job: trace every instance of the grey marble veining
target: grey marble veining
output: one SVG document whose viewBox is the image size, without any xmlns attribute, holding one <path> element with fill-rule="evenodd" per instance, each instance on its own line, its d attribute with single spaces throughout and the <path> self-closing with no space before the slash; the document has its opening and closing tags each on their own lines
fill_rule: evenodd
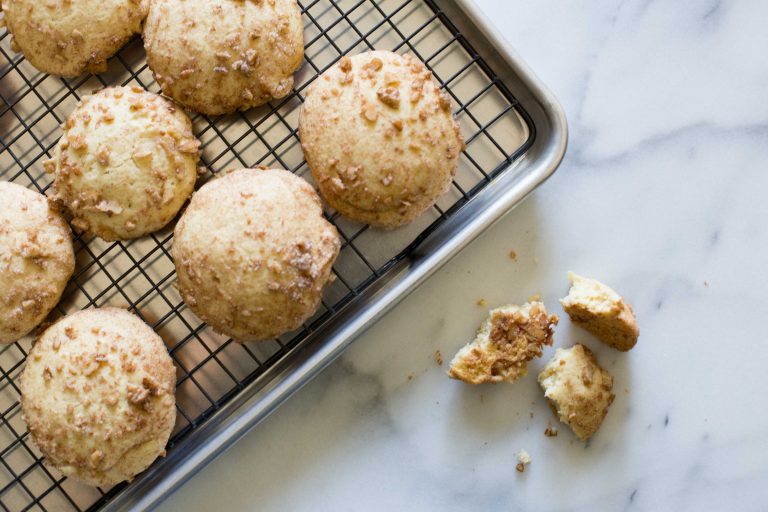
<svg viewBox="0 0 768 512">
<path fill-rule="evenodd" d="M 391 510 L 681 511 L 720 510 L 758 511 L 768 509 L 768 409 L 766 403 L 768 347 L 766 336 L 768 265 L 768 4 L 762 1 L 634 0 L 591 2 L 561 0 L 523 1 L 477 0 L 493 20 L 502 20 L 505 36 L 561 99 L 568 113 L 572 140 L 566 160 L 554 177 L 375 326 L 338 361 L 232 449 L 167 501 L 160 510 L 368 511 Z M 557 300 L 567 292 L 566 270 L 600 278 L 626 296 L 635 307 L 642 331 L 638 346 L 626 355 L 608 348 L 563 318 L 556 332 L 555 347 L 584 342 L 614 376 L 617 397 L 599 433 L 584 445 L 552 416 L 534 379 L 545 360 L 532 362 L 529 376 L 512 385 L 470 387 L 446 378 L 447 361 L 470 338 L 487 311 L 475 304 L 482 297 L 491 307 L 540 293 L 550 310 L 563 315 Z M 534 460 L 523 475 L 515 472 L 516 454 L 523 447 Z M 550 423 L 561 431 L 554 439 L 542 434 Z M 440 368 L 433 358 L 438 349 L 446 361 Z"/>
</svg>

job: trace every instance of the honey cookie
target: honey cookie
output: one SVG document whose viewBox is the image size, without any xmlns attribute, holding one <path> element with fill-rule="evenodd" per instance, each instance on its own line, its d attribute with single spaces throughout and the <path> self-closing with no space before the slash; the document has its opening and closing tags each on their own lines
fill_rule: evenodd
<svg viewBox="0 0 768 512">
<path fill-rule="evenodd" d="M 152 0 L 143 34 L 148 64 L 164 93 L 192 110 L 209 115 L 218 115 L 251 108 L 265 103 L 274 98 L 281 98 L 289 94 L 293 85 L 293 73 L 300 65 L 303 58 L 303 27 L 300 8 L 296 0 L 247 1 L 239 0 Z"/>
<path fill-rule="evenodd" d="M 337 231 L 323 216 L 319 197 L 306 181 L 285 170 L 242 169 L 216 178 L 197 191 L 176 227 L 172 252 L 177 271 L 179 290 L 186 304 L 202 319 L 219 332 L 240 341 L 255 341 L 273 338 L 297 328 L 315 312 L 320 302 L 324 286 L 331 278 L 332 266 L 341 247 Z"/>
<path fill-rule="evenodd" d="M 141 32 L 141 25 L 147 14 L 149 0 L 2 0 L 2 8 L 6 25 L 13 38 L 10 48 L 22 52 L 28 61 L 39 70 L 50 74 L 71 77 L 80 75 L 86 72 L 96 73 L 106 71 L 108 58 L 114 55 L 133 35 Z"/>
<path fill-rule="evenodd" d="M 159 230 L 172 220 L 193 190 L 196 181 L 200 142 L 193 135 L 191 122 L 185 113 L 172 102 L 156 94 L 133 87 L 111 87 L 85 97 L 67 119 L 52 159 L 46 163 L 46 169 L 55 175 L 52 199 L 63 206 L 72 216 L 72 225 L 77 230 L 98 236 L 107 241 L 134 239 Z"/>
<path fill-rule="evenodd" d="M 70 228 L 61 214 L 50 206 L 45 196 L 10 182 L 0 182 L 0 273 L 0 343 L 12 343 L 27 334 L 44 319 L 59 301 L 69 279 L 74 271 L 75 259 Z"/>
<path fill-rule="evenodd" d="M 344 57 L 316 80 L 307 93 L 300 117 L 299 132 L 306 160 L 323 198 L 341 214 L 355 220 L 386 228 L 394 228 L 410 222 L 432 205 L 448 190 L 464 145 L 459 126 L 452 114 L 450 98 L 442 92 L 432 74 L 421 61 L 409 55 L 403 56 L 387 51 L 372 51 L 350 57 Z"/>
<path fill-rule="evenodd" d="M 64 474 L 92 485 L 107 486 L 131 479 L 150 465 L 164 450 L 175 422 L 175 368 L 161 338 L 135 315 L 117 307 L 84 310 L 62 318 L 42 333 L 30 352 L 21 378 L 22 410 L 32 440 L 52 465 Z"/>
</svg>

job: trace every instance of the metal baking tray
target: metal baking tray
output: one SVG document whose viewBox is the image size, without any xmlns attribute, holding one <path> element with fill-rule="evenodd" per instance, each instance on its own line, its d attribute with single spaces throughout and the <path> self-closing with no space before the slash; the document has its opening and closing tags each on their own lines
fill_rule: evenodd
<svg viewBox="0 0 768 512">
<path fill-rule="evenodd" d="M 467 144 L 451 191 L 409 227 L 382 232 L 326 212 L 343 237 L 343 247 L 334 269 L 336 280 L 326 291 L 321 309 L 301 330 L 271 341 L 241 345 L 215 334 L 186 308 L 174 286 L 175 275 L 170 254 L 172 226 L 137 241 L 112 243 L 76 238 L 77 268 L 54 317 L 88 307 L 108 305 L 131 307 L 165 339 L 177 367 L 177 423 L 165 456 L 132 482 L 108 489 L 86 487 L 47 467 L 29 438 L 20 413 L 18 382 L 31 342 L 30 337 L 0 348 L 0 506 L 4 511 L 43 510 L 140 510 L 152 508 L 235 442 L 344 351 L 353 340 L 478 235 L 552 174 L 564 155 L 567 138 L 566 120 L 557 101 L 469 0 L 301 0 L 307 53 L 291 96 L 243 114 L 214 118 L 193 116 L 196 134 L 203 142 L 203 162 L 211 172 L 260 164 L 288 169 L 311 180 L 296 137 L 298 113 L 307 85 L 343 55 L 374 48 L 414 54 L 429 65 L 451 98 Z M 107 85 L 134 84 L 157 91 L 137 37 L 111 60 L 108 73 L 65 80 L 41 74 L 9 48 L 9 35 L 3 30 L 0 34 L 0 178 L 45 192 L 52 182 L 41 166 L 59 137 L 60 125 L 82 95 Z"/>
</svg>

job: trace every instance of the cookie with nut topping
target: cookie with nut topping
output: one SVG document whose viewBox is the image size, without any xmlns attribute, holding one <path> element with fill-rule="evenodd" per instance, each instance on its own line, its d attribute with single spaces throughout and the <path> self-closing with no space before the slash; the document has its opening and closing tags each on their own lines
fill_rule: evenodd
<svg viewBox="0 0 768 512">
<path fill-rule="evenodd" d="M 300 65 L 303 58 L 303 27 L 300 8 L 296 0 L 152 0 L 143 34 L 148 64 L 164 93 L 188 108 L 207 115 L 219 115 L 252 108 L 275 98 L 281 98 L 289 94 L 293 86 L 293 73 Z"/>
<path fill-rule="evenodd" d="M 538 376 L 538 381 L 555 415 L 564 423 L 570 427 L 579 439 L 586 441 L 599 429 L 615 397 L 612 392 L 613 378 L 606 370 L 601 367 L 591 350 L 579 343 L 568 349 L 558 348 L 555 354 Z"/>
<path fill-rule="evenodd" d="M 341 214 L 357 221 L 385 228 L 394 228 L 410 222 L 432 205 L 448 190 L 457 167 L 457 162 L 464 145 L 459 126 L 452 114 L 450 98 L 439 86 L 432 74 L 422 62 L 410 55 L 403 56 L 387 51 L 373 51 L 343 58 L 317 78 L 307 93 L 300 117 L 299 132 L 306 160 L 323 198 Z"/>
<path fill-rule="evenodd" d="M 91 485 L 106 486 L 129 480 L 146 469 L 164 451 L 175 422 L 175 368 L 162 339 L 134 314 L 119 308 L 101 308 L 81 311 L 64 317 L 52 325 L 41 334 L 29 354 L 20 382 L 22 411 L 32 440 L 46 458 L 47 462 L 67 476 L 73 477 Z"/>
<path fill-rule="evenodd" d="M 43 195 L 13 183 L 0 181 L 0 263 L 0 343 L 12 343 L 26 335 L 46 317 L 58 302 L 74 270 L 75 258 L 70 229 L 62 215 L 50 205 Z"/>
<path fill-rule="evenodd" d="M 557 316 L 548 313 L 544 304 L 538 301 L 532 301 L 519 306 L 510 304 L 491 310 L 488 317 L 479 328 L 475 339 L 458 351 L 451 363 L 448 375 L 452 378 L 471 384 L 514 382 L 528 373 L 528 363 L 542 354 L 543 347 L 552 344 L 554 328 L 559 320 Z"/>
<path fill-rule="evenodd" d="M 11 47 L 16 51 L 21 51 L 29 62 L 39 70 L 49 74 L 72 77 L 88 72 L 93 73 L 104 72 L 107 68 L 107 59 L 113 56 L 132 36 L 141 32 L 142 23 L 147 14 L 148 0 L 1 0 L 6 25 L 13 37 Z"/>
<path fill-rule="evenodd" d="M 213 179 L 198 190 L 176 226 L 172 253 L 177 272 L 179 291 L 186 304 L 215 330 L 240 342 L 270 339 L 300 327 L 317 309 L 325 286 L 332 278 L 332 266 L 340 250 L 340 241 L 336 228 L 324 218 L 319 197 L 306 181 L 285 170 L 241 169 Z"/>
<path fill-rule="evenodd" d="M 54 174 L 53 199 L 71 215 L 71 224 L 77 230 L 109 241 L 134 239 L 159 230 L 172 220 L 192 192 L 197 178 L 200 142 L 194 136 L 190 119 L 176 104 L 156 94 L 133 87 L 111 87 L 84 98 L 64 123 L 62 136 L 55 149 L 53 158 L 46 163 L 46 170 Z"/>
</svg>

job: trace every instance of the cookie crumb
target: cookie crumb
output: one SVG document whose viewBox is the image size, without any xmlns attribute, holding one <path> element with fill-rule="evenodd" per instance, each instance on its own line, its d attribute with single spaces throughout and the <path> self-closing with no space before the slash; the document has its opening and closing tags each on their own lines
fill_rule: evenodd
<svg viewBox="0 0 768 512">
<path fill-rule="evenodd" d="M 436 362 L 438 366 L 442 366 L 443 362 L 443 358 L 441 353 L 440 350 L 436 350 L 434 354 L 434 357 Z"/>
<path fill-rule="evenodd" d="M 508 255 L 510 259 L 514 260 L 512 261 L 517 261 L 518 256 L 516 252 L 517 251 L 511 250 Z"/>
<path fill-rule="evenodd" d="M 476 301 L 476 305 L 481 307 L 485 307 L 487 304 L 486 300 L 482 298 L 481 298 Z"/>
<path fill-rule="evenodd" d="M 545 436 L 550 437 L 557 437 L 558 433 L 558 429 L 548 426 L 545 430 L 544 432 Z"/>
<path fill-rule="evenodd" d="M 531 463 L 531 459 L 528 453 L 523 449 L 521 449 L 518 454 L 518 463 L 516 466 L 516 470 L 521 473 L 525 471 L 525 466 Z"/>
</svg>

